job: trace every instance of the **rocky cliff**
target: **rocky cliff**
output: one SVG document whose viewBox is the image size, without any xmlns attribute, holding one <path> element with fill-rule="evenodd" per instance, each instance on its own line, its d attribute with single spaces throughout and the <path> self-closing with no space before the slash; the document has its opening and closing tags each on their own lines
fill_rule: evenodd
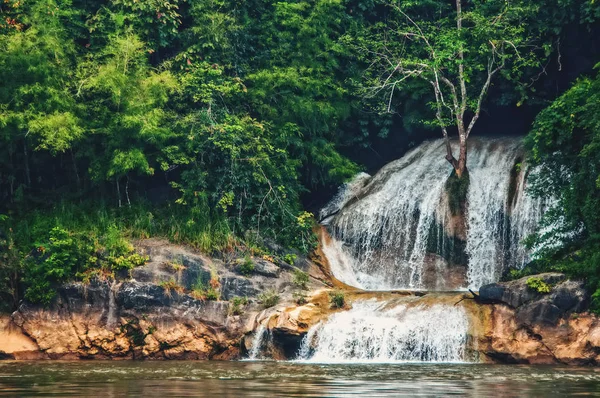
<svg viewBox="0 0 600 398">
<path fill-rule="evenodd" d="M 270 337 L 262 355 L 276 359 L 294 358 L 307 331 L 314 325 L 338 311 L 345 311 L 361 300 L 382 300 L 389 305 L 428 306 L 439 304 L 463 306 L 469 318 L 468 351 L 473 359 L 483 362 L 522 363 L 555 363 L 585 365 L 600 365 L 600 321 L 595 315 L 585 312 L 590 299 L 581 282 L 570 281 L 560 274 L 543 274 L 534 277 L 548 289 L 534 287 L 528 277 L 515 281 L 483 286 L 476 297 L 464 293 L 416 292 L 367 292 L 351 288 L 331 279 L 325 265 L 320 266 L 300 257 L 295 265 L 310 274 L 307 290 L 302 290 L 294 280 L 294 266 L 269 258 L 252 257 L 252 270 L 247 276 L 240 273 L 240 259 L 234 257 L 217 259 L 163 241 L 148 240 L 137 243 L 139 250 L 151 258 L 147 264 L 134 270 L 129 277 L 118 281 L 95 281 L 89 284 L 73 283 L 60 288 L 56 299 L 48 309 L 23 302 L 16 312 L 0 316 L 0 359 L 240 359 L 253 347 L 257 326 L 264 325 Z M 193 293 L 194 286 L 208 283 L 217 278 L 221 300 L 208 300 Z M 329 285 L 345 291 L 345 305 L 340 309 L 330 304 Z M 266 309 L 260 293 L 269 290 L 276 291 L 280 302 Z"/>
<path fill-rule="evenodd" d="M 293 281 L 294 269 L 302 269 L 311 275 L 307 287 L 314 290 L 325 285 L 318 280 L 326 279 L 315 265 L 303 258 L 297 259 L 295 267 L 271 258 L 249 257 L 242 259 L 232 255 L 227 258 L 216 259 L 161 240 L 147 240 L 136 243 L 139 251 L 149 256 L 150 262 L 133 270 L 129 277 L 116 281 L 93 281 L 89 284 L 73 283 L 62 286 L 52 304 L 47 308 L 24 302 L 13 314 L 0 316 L 0 358 L 24 359 L 229 359 L 240 358 L 243 353 L 242 338 L 256 328 L 262 313 L 293 305 L 299 289 Z M 266 291 L 276 292 L 279 302 L 276 308 L 265 309 L 259 294 Z M 198 296 L 197 287 L 214 284 L 220 299 L 214 300 Z M 242 262 L 251 262 L 243 272 L 239 269 Z"/>
</svg>

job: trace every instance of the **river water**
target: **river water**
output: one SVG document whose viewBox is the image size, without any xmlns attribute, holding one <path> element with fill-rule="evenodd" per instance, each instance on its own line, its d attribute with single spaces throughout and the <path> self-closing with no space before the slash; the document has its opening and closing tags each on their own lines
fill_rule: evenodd
<svg viewBox="0 0 600 398">
<path fill-rule="evenodd" d="M 261 361 L 222 362 L 214 361 L 167 361 L 163 362 L 107 361 L 86 361 L 68 362 L 54 361 L 20 362 L 0 361 L 0 396 L 82 396 L 109 397 L 132 396 L 158 397 L 177 396 L 218 397 L 327 397 L 347 396 L 376 397 L 408 396 L 423 397 L 457 396 L 476 397 L 525 397 L 600 396 L 600 369 L 570 367 L 468 364 L 325 364 Z"/>
</svg>

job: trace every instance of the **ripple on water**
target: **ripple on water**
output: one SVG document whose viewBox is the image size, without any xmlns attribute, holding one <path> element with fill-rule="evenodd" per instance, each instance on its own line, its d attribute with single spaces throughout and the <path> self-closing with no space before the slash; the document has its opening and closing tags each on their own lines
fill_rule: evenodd
<svg viewBox="0 0 600 398">
<path fill-rule="evenodd" d="M 543 366 L 434 364 L 319 364 L 265 361 L 259 363 L 247 362 L 174 361 L 168 362 L 110 362 L 92 361 L 83 362 L 0 362 L 0 396 L 133 396 L 142 395 L 152 397 L 183 396 L 263 397 L 279 396 L 300 397 L 345 396 L 382 397 L 403 395 L 423 397 L 436 396 L 456 396 L 479 397 L 485 396 L 534 397 L 572 396 L 577 395 L 600 396 L 600 372 L 596 369 Z"/>
</svg>

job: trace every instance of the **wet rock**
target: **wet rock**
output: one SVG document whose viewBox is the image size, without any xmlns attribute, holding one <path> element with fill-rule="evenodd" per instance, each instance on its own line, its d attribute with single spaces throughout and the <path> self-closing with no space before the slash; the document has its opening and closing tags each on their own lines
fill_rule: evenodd
<svg viewBox="0 0 600 398">
<path fill-rule="evenodd" d="M 550 297 L 551 303 L 564 312 L 580 312 L 588 308 L 589 302 L 589 295 L 582 281 L 572 281 L 568 280 L 561 283 L 554 288 L 552 290 Z"/>
<path fill-rule="evenodd" d="M 571 313 L 585 310 L 589 303 L 589 296 L 585 289 L 583 282 L 566 280 L 564 274 L 554 273 L 545 273 L 526 277 L 510 282 L 496 283 L 483 286 L 479 292 L 479 298 L 482 303 L 503 303 L 515 309 L 515 315 L 518 323 L 525 325 L 539 324 L 556 325 L 560 319 L 568 317 Z M 540 293 L 526 285 L 529 278 L 538 278 L 552 287 L 550 293 Z"/>
<path fill-rule="evenodd" d="M 493 283 L 486 285 L 482 286 L 479 291 L 479 296 L 482 302 L 487 303 L 503 302 L 503 299 L 506 288 L 505 286 L 497 283 Z"/>
<path fill-rule="evenodd" d="M 176 298 L 178 296 L 176 292 L 172 292 L 170 296 L 166 295 L 163 287 L 154 284 L 134 282 L 125 282 L 119 290 L 116 298 L 117 300 L 117 304 L 125 309 L 135 309 L 139 311 L 146 311 L 153 307 L 166 307 L 170 305 L 172 300 L 173 294 Z"/>
<path fill-rule="evenodd" d="M 546 325 L 556 325 L 559 319 L 564 315 L 564 311 L 553 305 L 551 301 L 547 299 L 541 300 L 526 304 L 518 308 L 515 315 L 517 323 L 523 325 L 539 324 Z"/>
<path fill-rule="evenodd" d="M 527 286 L 527 280 L 532 277 L 539 278 L 544 282 L 550 285 L 554 285 L 564 280 L 565 276 L 559 273 L 546 273 L 542 274 L 530 276 L 509 282 L 495 283 L 482 286 L 479 290 L 479 296 L 483 302 L 502 302 L 514 308 L 517 308 L 526 303 L 543 296 L 544 295 Z"/>
</svg>

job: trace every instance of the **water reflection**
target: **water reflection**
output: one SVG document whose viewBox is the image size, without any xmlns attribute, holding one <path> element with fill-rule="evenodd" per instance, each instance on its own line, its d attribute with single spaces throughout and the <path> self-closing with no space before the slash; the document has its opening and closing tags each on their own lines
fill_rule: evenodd
<svg viewBox="0 0 600 398">
<path fill-rule="evenodd" d="M 133 396 L 162 397 L 172 396 L 189 397 L 272 397 L 276 396 L 295 397 L 326 397 L 349 396 L 378 397 L 404 396 L 425 397 L 454 396 L 479 397 L 499 397 L 600 396 L 600 370 L 592 368 L 493 365 L 421 364 L 367 364 L 324 365 L 283 362 L 202 362 L 180 361 L 158 362 L 0 362 L 0 396 L 85 396 L 112 397 Z"/>
</svg>

